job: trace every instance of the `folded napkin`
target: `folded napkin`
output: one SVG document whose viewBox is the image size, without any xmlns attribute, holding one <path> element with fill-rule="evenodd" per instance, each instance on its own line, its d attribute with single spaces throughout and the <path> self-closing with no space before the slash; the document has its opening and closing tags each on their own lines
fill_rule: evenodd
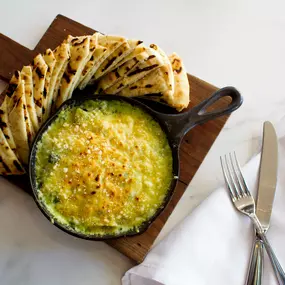
<svg viewBox="0 0 285 285">
<path fill-rule="evenodd" d="M 220 285 L 239 285 L 245 283 L 254 235 L 252 223 L 249 218 L 235 210 L 229 197 L 227 188 L 220 188 L 214 192 L 164 239 L 150 251 L 143 263 L 129 270 L 122 279 L 122 285 L 188 285 L 192 284 L 197 285 L 215 284 Z M 270 227 L 267 236 L 281 264 L 285 269 L 285 160 L 285 136 L 279 139 L 279 158 L 278 181 Z M 243 169 L 244 174 L 247 184 L 253 195 L 255 195 L 260 159 L 260 154 L 252 159 Z M 268 257 L 265 252 L 265 267 L 263 284 L 277 284 Z"/>
</svg>

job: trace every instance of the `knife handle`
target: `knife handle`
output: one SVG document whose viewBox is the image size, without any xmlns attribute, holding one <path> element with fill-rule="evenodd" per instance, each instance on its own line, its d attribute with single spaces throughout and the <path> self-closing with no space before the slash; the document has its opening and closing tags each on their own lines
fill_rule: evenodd
<svg viewBox="0 0 285 285">
<path fill-rule="evenodd" d="M 262 278 L 263 274 L 263 261 L 264 257 L 263 242 L 256 236 L 253 246 L 249 270 L 246 284 L 249 285 L 261 285 Z"/>
<path fill-rule="evenodd" d="M 266 250 L 270 260 L 275 273 L 276 277 L 278 281 L 278 284 L 283 285 L 285 285 L 285 273 L 274 252 L 264 232 L 259 232 L 261 233 L 258 233 L 264 244 L 264 246 Z"/>
<path fill-rule="evenodd" d="M 279 285 L 285 285 L 285 273 L 274 252 L 270 244 L 262 227 L 257 217 L 254 212 L 254 214 L 250 216 L 253 222 L 258 235 L 262 241 L 263 243 L 269 258 L 271 262 L 271 264 L 273 268 Z"/>
</svg>

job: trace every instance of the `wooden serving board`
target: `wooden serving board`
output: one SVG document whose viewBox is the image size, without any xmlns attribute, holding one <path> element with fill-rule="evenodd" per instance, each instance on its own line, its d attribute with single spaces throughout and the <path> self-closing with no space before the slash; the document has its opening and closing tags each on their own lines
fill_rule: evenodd
<svg viewBox="0 0 285 285">
<path fill-rule="evenodd" d="M 107 241 L 108 244 L 137 262 L 141 262 L 144 258 L 184 192 L 189 183 L 205 157 L 228 118 L 228 116 L 225 116 L 196 127 L 189 132 L 185 137 L 182 143 L 180 151 L 181 167 L 181 172 L 178 184 L 172 199 L 164 211 L 156 220 L 146 232 L 138 236 L 121 238 L 113 240 Z M 0 78 L 8 83 L 12 75 L 15 70 L 21 70 L 22 66 L 30 63 L 35 55 L 43 52 L 48 48 L 53 49 L 61 43 L 67 35 L 78 36 L 92 34 L 94 30 L 59 14 L 54 20 L 37 45 L 34 50 L 30 50 L 2 34 L 0 34 Z M 210 96 L 217 88 L 191 75 L 188 75 L 191 89 L 191 101 L 190 108 Z M 30 192 L 28 179 L 24 176 L 8 177 L 12 182 L 21 186 L 26 192 Z M 228 104 L 228 100 L 225 98 L 215 103 L 215 107 L 220 108 Z M 3 98 L 3 93 L 0 97 L 1 102 Z"/>
</svg>

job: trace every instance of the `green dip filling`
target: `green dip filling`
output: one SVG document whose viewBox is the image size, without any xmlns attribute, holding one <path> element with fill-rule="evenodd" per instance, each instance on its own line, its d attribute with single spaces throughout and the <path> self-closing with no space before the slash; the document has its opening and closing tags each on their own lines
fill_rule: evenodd
<svg viewBox="0 0 285 285">
<path fill-rule="evenodd" d="M 111 235 L 122 234 L 132 231 L 138 231 L 140 225 L 150 219 L 161 206 L 166 196 L 173 178 L 172 169 L 172 153 L 166 135 L 157 122 L 149 115 L 140 109 L 124 102 L 116 101 L 110 101 L 90 100 L 77 107 L 71 107 L 63 110 L 43 135 L 37 145 L 36 162 L 36 173 L 39 198 L 56 221 L 80 233 L 91 235 Z"/>
</svg>

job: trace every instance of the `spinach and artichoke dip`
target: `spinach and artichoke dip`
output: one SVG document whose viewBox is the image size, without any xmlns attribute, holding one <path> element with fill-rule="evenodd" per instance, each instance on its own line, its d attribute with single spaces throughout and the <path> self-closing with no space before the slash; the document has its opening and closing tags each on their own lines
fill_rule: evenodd
<svg viewBox="0 0 285 285">
<path fill-rule="evenodd" d="M 114 235 L 138 230 L 140 225 L 151 218 L 161 206 L 168 191 L 173 176 L 172 171 L 172 153 L 165 134 L 158 123 L 149 115 L 139 108 L 121 101 L 91 100 L 83 102 L 80 106 L 70 107 L 61 111 L 57 118 L 49 127 L 37 144 L 36 163 L 36 174 L 38 194 L 41 202 L 52 215 L 53 219 L 77 232 L 89 235 Z"/>
</svg>

